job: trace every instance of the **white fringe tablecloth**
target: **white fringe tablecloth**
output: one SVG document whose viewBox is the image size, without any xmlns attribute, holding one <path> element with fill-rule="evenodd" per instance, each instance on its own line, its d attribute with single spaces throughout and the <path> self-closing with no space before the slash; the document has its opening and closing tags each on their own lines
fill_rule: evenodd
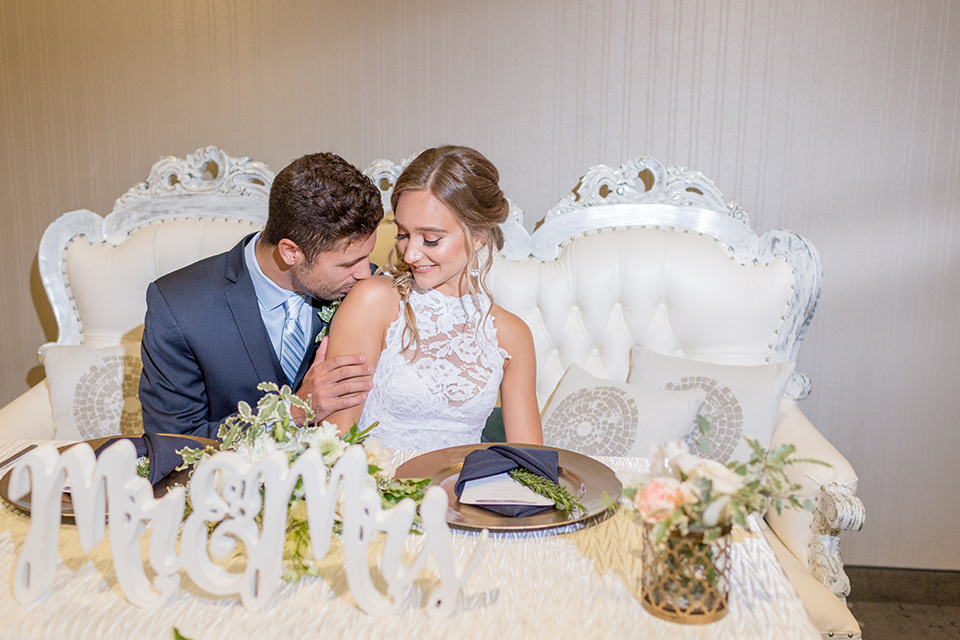
<svg viewBox="0 0 960 640">
<path fill-rule="evenodd" d="M 732 548 L 730 611 L 721 621 L 703 626 L 685 626 L 658 620 L 642 609 L 638 581 L 640 562 L 639 530 L 627 513 L 622 512 L 596 525 L 564 533 L 544 532 L 491 536 L 482 564 L 464 587 L 457 614 L 444 620 L 427 617 L 422 605 L 423 592 L 416 585 L 409 593 L 400 614 L 375 618 L 354 606 L 343 572 L 339 546 L 335 544 L 322 566 L 322 578 L 306 578 L 294 585 L 284 583 L 267 606 L 256 612 L 246 612 L 237 599 L 206 596 L 184 576 L 179 592 L 163 607 L 151 610 L 136 608 L 125 600 L 115 580 L 107 540 L 88 555 L 81 551 L 74 526 L 61 527 L 60 556 L 54 584 L 39 601 L 25 606 L 13 600 L 11 577 L 16 555 L 29 529 L 30 518 L 4 504 L 0 516 L 0 638 L 65 639 L 72 638 L 172 639 L 175 626 L 183 636 L 197 640 L 256 638 L 500 638 L 683 638 L 815 640 L 820 637 L 763 537 L 748 531 Z M 639 469 L 645 463 L 641 459 L 599 458 L 614 470 Z M 472 552 L 478 538 L 475 533 L 455 531 L 455 539 L 464 556 Z M 1 460 L 30 441 L 0 441 Z M 409 536 L 409 548 L 415 549 L 422 537 Z M 399 452 L 398 464 L 416 454 Z"/>
</svg>

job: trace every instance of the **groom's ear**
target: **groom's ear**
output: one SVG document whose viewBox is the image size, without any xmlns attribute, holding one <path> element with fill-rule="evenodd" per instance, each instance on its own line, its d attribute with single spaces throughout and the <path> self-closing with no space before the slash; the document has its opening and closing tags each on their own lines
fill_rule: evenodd
<svg viewBox="0 0 960 640">
<path fill-rule="evenodd" d="M 286 265 L 291 266 L 296 265 L 298 253 L 301 257 L 303 255 L 297 244 L 291 240 L 284 238 L 277 244 L 277 249 L 281 259 Z"/>
</svg>

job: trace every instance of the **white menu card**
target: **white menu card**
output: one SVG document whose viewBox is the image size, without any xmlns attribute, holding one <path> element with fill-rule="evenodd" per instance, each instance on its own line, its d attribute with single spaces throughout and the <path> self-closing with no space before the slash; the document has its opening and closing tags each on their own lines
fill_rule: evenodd
<svg viewBox="0 0 960 640">
<path fill-rule="evenodd" d="M 550 506 L 554 504 L 553 500 L 540 495 L 514 480 L 506 472 L 501 474 L 473 480 L 467 482 L 459 499 L 462 504 L 481 505 L 488 504 Z"/>
</svg>

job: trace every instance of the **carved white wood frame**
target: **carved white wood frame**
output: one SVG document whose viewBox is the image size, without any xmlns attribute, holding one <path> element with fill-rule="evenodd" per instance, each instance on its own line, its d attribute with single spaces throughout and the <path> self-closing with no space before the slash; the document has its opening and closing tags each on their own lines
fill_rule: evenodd
<svg viewBox="0 0 960 640">
<path fill-rule="evenodd" d="M 82 330 L 64 270 L 66 249 L 72 240 L 79 237 L 114 246 L 121 244 L 131 232 L 150 223 L 181 218 L 204 218 L 246 221 L 262 225 L 266 222 L 269 191 L 274 175 L 265 164 L 246 157 L 233 158 L 214 146 L 200 149 L 184 158 L 163 157 L 154 164 L 146 181 L 133 187 L 117 200 L 111 213 L 104 218 L 91 210 L 77 210 L 64 214 L 48 227 L 41 240 L 38 257 L 39 272 L 58 325 L 58 344 L 79 345 L 82 341 Z"/>
<path fill-rule="evenodd" d="M 833 483 L 822 487 L 814 513 L 808 568 L 812 575 L 844 602 L 850 591 L 850 581 L 844 570 L 839 547 L 841 530 L 860 531 L 865 523 L 865 509 L 863 503 L 850 488 Z"/>
<path fill-rule="evenodd" d="M 702 174 L 679 167 L 666 167 L 650 157 L 629 160 L 616 169 L 601 165 L 589 169 L 572 193 L 550 210 L 532 235 L 525 230 L 522 210 L 511 201 L 509 219 L 503 226 L 505 241 L 502 257 L 515 260 L 532 256 L 541 260 L 555 259 L 563 245 L 580 235 L 607 230 L 647 227 L 692 231 L 716 239 L 740 263 L 764 263 L 781 256 L 793 266 L 797 278 L 794 293 L 779 333 L 772 338 L 771 362 L 795 360 L 818 300 L 823 274 L 816 248 L 796 233 L 780 230 L 769 231 L 759 238 L 749 226 L 749 217 L 735 202 L 724 203 L 720 190 Z M 215 147 L 206 147 L 182 159 L 166 156 L 153 165 L 148 178 L 118 199 L 111 214 L 103 218 L 88 209 L 66 213 L 48 227 L 41 241 L 38 260 L 41 277 L 58 323 L 58 344 L 81 344 L 82 331 L 64 272 L 64 255 L 70 241 L 78 237 L 113 245 L 121 244 L 130 232 L 152 222 L 177 218 L 215 218 L 265 223 L 269 191 L 274 175 L 264 164 L 245 157 L 234 158 Z M 397 164 L 385 159 L 374 162 L 365 170 L 380 190 L 386 211 L 390 211 L 390 193 L 399 174 L 419 154 L 413 154 Z M 798 401 L 809 393 L 810 381 L 806 376 L 795 372 L 788 385 L 787 396 Z"/>
</svg>

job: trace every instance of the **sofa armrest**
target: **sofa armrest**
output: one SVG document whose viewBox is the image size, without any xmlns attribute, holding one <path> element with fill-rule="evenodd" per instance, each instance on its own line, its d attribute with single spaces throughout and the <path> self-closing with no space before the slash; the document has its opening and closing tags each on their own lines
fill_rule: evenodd
<svg viewBox="0 0 960 640">
<path fill-rule="evenodd" d="M 783 544 L 775 534 L 764 526 L 762 532 L 777 558 L 788 579 L 796 590 L 813 623 L 818 627 L 823 638 L 861 638 L 861 632 L 858 622 L 844 603 L 812 576 L 809 572 Z"/>
<path fill-rule="evenodd" d="M 55 430 L 49 388 L 45 379 L 0 409 L 0 439 L 54 439 Z"/>
<path fill-rule="evenodd" d="M 839 597 L 844 600 L 850 592 L 850 582 L 844 571 L 839 546 L 841 530 L 859 531 L 863 525 L 865 517 L 865 507 L 849 487 L 832 484 L 823 487 L 814 511 L 813 527 L 808 565 L 812 575 Z"/>
<path fill-rule="evenodd" d="M 849 582 L 843 571 L 839 547 L 839 533 L 841 529 L 860 530 L 864 521 L 864 506 L 856 496 L 858 477 L 850 464 L 837 449 L 822 436 L 796 405 L 785 399 L 781 404 L 778 422 L 771 441 L 771 447 L 788 443 L 796 446 L 795 456 L 814 459 L 829 463 L 829 467 L 812 463 L 799 463 L 788 468 L 788 475 L 793 482 L 800 484 L 799 498 L 810 501 L 816 506 L 813 512 L 787 508 L 780 514 L 770 510 L 764 517 L 787 549 L 823 584 L 841 599 L 849 594 Z"/>
</svg>

